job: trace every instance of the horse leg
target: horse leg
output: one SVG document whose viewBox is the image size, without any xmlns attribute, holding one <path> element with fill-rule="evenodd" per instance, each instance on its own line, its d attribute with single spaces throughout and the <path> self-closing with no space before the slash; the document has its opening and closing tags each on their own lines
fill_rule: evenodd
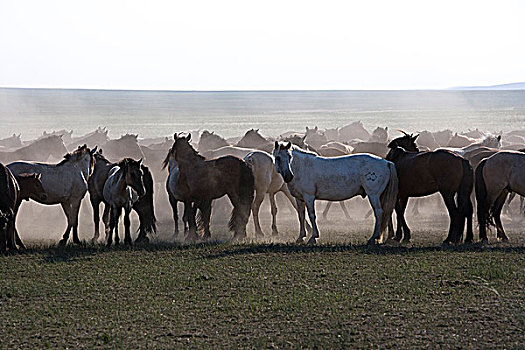
<svg viewBox="0 0 525 350">
<path fill-rule="evenodd" d="M 457 242 L 457 239 L 459 234 L 458 230 L 457 209 L 456 205 L 454 201 L 454 193 L 448 193 L 440 192 L 448 211 L 450 218 L 450 223 L 448 235 L 443 244 L 448 244 Z"/>
<path fill-rule="evenodd" d="M 110 222 L 111 208 L 109 204 L 105 204 L 104 202 L 104 210 L 102 218 L 104 225 L 106 237 L 106 242 L 108 238 L 108 237 L 111 233 L 110 232 Z"/>
<path fill-rule="evenodd" d="M 113 234 L 115 227 L 115 211 L 112 207 L 111 210 L 109 224 L 109 231 L 107 231 L 106 240 L 106 246 L 109 247 L 111 246 L 113 239 Z M 109 205 L 106 205 L 106 207 L 109 207 Z"/>
<path fill-rule="evenodd" d="M 352 220 L 352 219 L 348 212 L 344 201 L 339 201 L 339 203 L 345 215 L 345 216 L 348 220 Z"/>
<path fill-rule="evenodd" d="M 234 232 L 233 240 L 241 240 L 246 238 L 246 227 L 248 219 L 250 214 L 251 208 L 251 203 L 247 204 L 242 202 L 238 196 L 234 194 L 227 194 L 233 206 L 232 214 L 230 219 L 229 226 Z"/>
<path fill-rule="evenodd" d="M 130 230 L 130 210 L 128 210 L 127 207 L 124 211 L 124 220 L 125 236 L 124 241 L 125 245 L 127 245 L 131 246 L 132 244 L 132 242 Z"/>
<path fill-rule="evenodd" d="M 312 235 L 308 241 L 308 244 L 315 244 L 317 239 L 318 237 L 319 239 L 319 233 L 318 228 L 316 223 L 315 204 L 315 197 L 311 196 L 308 196 L 304 201 L 308 212 L 309 218 L 313 228 L 313 232 Z"/>
<path fill-rule="evenodd" d="M 10 218 L 7 224 L 6 232 L 7 236 L 7 245 L 10 250 L 18 250 L 17 246 L 16 245 L 16 240 L 15 225 L 14 218 Z"/>
<path fill-rule="evenodd" d="M 332 204 L 332 202 L 330 201 L 328 201 L 322 214 L 323 220 L 327 220 L 327 218 L 328 212 Z"/>
<path fill-rule="evenodd" d="M 299 199 L 296 199 L 297 206 L 297 210 L 300 228 L 300 233 L 298 239 L 295 241 L 298 243 L 303 243 L 306 236 L 305 223 L 305 202 Z"/>
<path fill-rule="evenodd" d="M 15 226 L 15 237 L 16 243 L 20 249 L 26 249 L 26 247 L 22 241 L 16 228 Z"/>
<path fill-rule="evenodd" d="M 514 192 L 510 192 L 508 199 L 504 205 L 503 209 L 503 213 L 507 215 L 511 215 L 510 206 L 511 202 L 512 202 L 516 195 L 516 193 Z"/>
<path fill-rule="evenodd" d="M 501 220 L 501 215 L 502 207 L 504 206 L 506 197 L 507 197 L 508 191 L 504 190 L 496 200 L 493 206 L 493 211 L 492 209 L 493 216 L 497 231 L 497 238 L 504 242 L 506 242 L 509 240 L 506 234 L 505 234 Z"/>
<path fill-rule="evenodd" d="M 374 211 L 375 221 L 374 229 L 373 234 L 366 244 L 371 245 L 380 243 L 381 237 L 381 227 L 383 210 L 381 205 L 380 196 L 378 195 L 368 195 L 369 201 Z"/>
<path fill-rule="evenodd" d="M 174 223 L 174 235 L 175 237 L 179 234 L 178 219 L 177 200 L 170 194 L 168 194 L 169 200 L 172 210 L 173 217 Z"/>
<path fill-rule="evenodd" d="M 419 210 L 420 199 L 416 199 L 412 208 L 412 215 L 415 216 L 419 216 L 420 213 Z"/>
<path fill-rule="evenodd" d="M 68 203 L 61 203 L 61 205 L 66 215 L 67 221 L 67 227 L 62 239 L 59 241 L 59 245 L 63 246 L 66 245 L 69 238 L 69 235 L 72 228 L 72 224 L 70 219 L 71 215 L 72 208 L 70 204 Z"/>
<path fill-rule="evenodd" d="M 283 185 L 280 190 L 281 191 L 283 192 L 288 199 L 298 215 L 298 203 L 296 199 L 291 194 L 286 184 L 283 184 Z M 309 223 L 307 222 L 303 223 L 305 224 L 306 229 L 310 234 L 312 230 L 312 229 Z"/>
<path fill-rule="evenodd" d="M 122 207 L 116 207 L 111 209 L 114 210 L 114 235 L 115 235 L 114 239 L 115 245 L 119 245 L 120 241 L 119 232 L 119 221 L 122 211 Z"/>
<path fill-rule="evenodd" d="M 405 220 L 404 214 L 408 203 L 408 197 L 402 197 L 404 198 L 399 198 L 395 205 L 395 209 L 397 220 L 396 234 L 394 240 L 400 242 L 403 238 L 403 230 L 405 234 L 404 241 L 409 242 L 411 238 L 411 233 Z"/>
<path fill-rule="evenodd" d="M 254 200 L 252 204 L 253 222 L 254 220 L 255 232 L 257 236 L 259 236 L 263 237 L 264 233 L 261 228 L 259 220 L 259 213 L 260 207 L 264 199 L 264 197 L 265 193 L 260 193 L 263 191 L 256 191 Z"/>
<path fill-rule="evenodd" d="M 92 239 L 92 243 L 95 244 L 98 240 L 99 236 L 99 232 L 100 212 L 100 201 L 93 199 L 90 196 L 90 200 L 92 207 L 93 211 L 94 231 L 94 235 Z"/>
<path fill-rule="evenodd" d="M 81 203 L 80 199 L 77 203 L 74 203 L 71 207 L 71 211 L 70 213 L 71 217 L 71 221 L 73 232 L 73 242 L 76 244 L 81 244 L 81 243 L 78 236 L 78 221 L 79 211 Z"/>
<path fill-rule="evenodd" d="M 276 222 L 276 218 L 278 210 L 275 199 L 275 193 L 270 193 L 269 196 L 271 208 L 272 220 L 272 234 L 273 236 L 277 236 L 278 235 L 278 231 Z"/>
<path fill-rule="evenodd" d="M 195 216 L 195 212 L 191 201 L 185 201 L 185 215 L 188 221 L 189 230 L 185 240 L 188 241 L 196 241 L 197 239 L 196 226 Z"/>
</svg>

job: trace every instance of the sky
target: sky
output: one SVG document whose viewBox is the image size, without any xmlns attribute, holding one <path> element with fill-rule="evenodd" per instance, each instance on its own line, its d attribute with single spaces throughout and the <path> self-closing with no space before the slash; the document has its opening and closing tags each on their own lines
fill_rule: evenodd
<svg viewBox="0 0 525 350">
<path fill-rule="evenodd" d="M 421 1 L 305 1 L 286 0 L 244 1 L 219 0 L 147 1 L 58 1 L 0 0 L 0 87 L 17 87 L 185 90 L 433 89 L 461 86 L 489 85 L 525 81 L 525 1 L 461 1 L 457 0 Z"/>
</svg>

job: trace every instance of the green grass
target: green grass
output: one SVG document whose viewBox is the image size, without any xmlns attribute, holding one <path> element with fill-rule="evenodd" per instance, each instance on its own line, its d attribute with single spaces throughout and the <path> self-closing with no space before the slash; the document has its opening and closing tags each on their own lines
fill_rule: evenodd
<svg viewBox="0 0 525 350">
<path fill-rule="evenodd" d="M 373 247 L 345 245 L 322 245 L 318 246 L 201 244 L 197 245 L 155 245 L 131 249 L 121 248 L 107 249 L 99 246 L 31 249 L 20 254 L 0 256 L 0 342 L 2 348 L 98 348 L 177 347 L 214 348 L 236 347 L 251 348 L 344 347 L 361 348 L 444 347 L 481 348 L 487 347 L 518 348 L 525 345 L 525 249 L 508 247 L 481 248 L 476 246 L 446 249 L 429 247 Z"/>
</svg>

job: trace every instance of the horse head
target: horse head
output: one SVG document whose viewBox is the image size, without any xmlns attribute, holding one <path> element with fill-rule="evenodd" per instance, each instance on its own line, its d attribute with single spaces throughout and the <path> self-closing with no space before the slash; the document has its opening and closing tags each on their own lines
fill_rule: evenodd
<svg viewBox="0 0 525 350">
<path fill-rule="evenodd" d="M 125 158 L 118 163 L 123 172 L 123 178 L 125 179 L 126 185 L 131 187 L 132 189 L 136 191 L 139 197 L 143 197 L 146 192 L 143 179 L 144 174 L 142 168 L 142 158 L 137 161 L 130 158 Z"/>
<path fill-rule="evenodd" d="M 398 130 L 401 131 L 404 135 L 393 140 L 388 144 L 388 147 L 392 149 L 398 147 L 400 147 L 410 152 L 419 152 L 419 150 L 415 142 L 416 139 L 418 138 L 419 134 L 414 135 L 412 134 L 408 134 L 402 130 Z"/>
<path fill-rule="evenodd" d="M 274 149 L 272 154 L 273 154 L 275 161 L 275 169 L 283 178 L 286 183 L 288 183 L 294 179 L 294 175 L 291 169 L 292 153 L 291 154 L 292 143 L 288 141 L 287 143 L 282 143 L 275 141 Z"/>
<path fill-rule="evenodd" d="M 27 200 L 31 199 L 39 201 L 45 201 L 48 196 L 46 192 L 43 187 L 41 180 L 41 174 L 33 173 L 22 173 L 17 176 L 17 180 L 19 184 L 20 190 L 20 198 Z"/>
</svg>

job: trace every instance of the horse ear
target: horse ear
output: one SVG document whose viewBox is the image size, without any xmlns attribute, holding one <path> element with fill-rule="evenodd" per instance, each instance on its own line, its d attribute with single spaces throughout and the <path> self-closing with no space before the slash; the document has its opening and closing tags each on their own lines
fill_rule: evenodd
<svg viewBox="0 0 525 350">
<path fill-rule="evenodd" d="M 103 151 L 104 150 L 100 149 L 99 148 L 98 153 L 102 155 Z"/>
<path fill-rule="evenodd" d="M 138 161 L 138 164 L 141 165 L 143 160 L 141 157 Z"/>
<path fill-rule="evenodd" d="M 303 136 L 301 140 L 304 142 L 307 136 L 305 136 L 307 135 Z"/>
<path fill-rule="evenodd" d="M 39 180 L 41 180 L 41 175 L 43 174 L 39 173 L 37 174 L 35 174 L 35 178 Z"/>
<path fill-rule="evenodd" d="M 386 126 L 385 129 L 385 131 L 388 131 L 388 126 Z"/>
<path fill-rule="evenodd" d="M 258 127 L 255 131 L 258 133 L 259 132 L 259 128 Z"/>
<path fill-rule="evenodd" d="M 190 142 L 191 140 L 191 132 L 186 138 L 187 142 Z"/>
<path fill-rule="evenodd" d="M 285 149 L 290 149 L 292 145 L 290 141 L 288 141 L 285 147 Z"/>
<path fill-rule="evenodd" d="M 97 152 L 98 146 L 94 146 L 96 147 L 90 151 L 91 155 L 93 155 Z"/>
<path fill-rule="evenodd" d="M 279 144 L 278 141 L 275 141 L 274 148 L 277 149 L 279 148 Z"/>
<path fill-rule="evenodd" d="M 309 131 L 309 127 L 307 125 L 306 127 L 306 131 L 308 132 Z"/>
<path fill-rule="evenodd" d="M 318 131 L 318 126 L 315 126 L 314 131 L 318 132 L 316 131 Z"/>
<path fill-rule="evenodd" d="M 497 139 L 498 142 L 501 141 L 501 135 L 499 135 L 498 134 Z"/>
<path fill-rule="evenodd" d="M 177 133 L 174 133 L 173 137 L 175 141 L 176 139 L 177 141 Z"/>
<path fill-rule="evenodd" d="M 418 138 L 420 134 L 418 134 L 416 135 L 411 137 L 412 141 L 414 141 Z"/>
</svg>

